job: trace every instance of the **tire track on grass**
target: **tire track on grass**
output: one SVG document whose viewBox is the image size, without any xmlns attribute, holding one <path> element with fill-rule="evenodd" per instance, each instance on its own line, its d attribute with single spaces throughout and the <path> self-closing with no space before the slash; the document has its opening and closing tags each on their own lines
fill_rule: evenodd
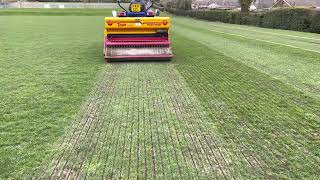
<svg viewBox="0 0 320 180">
<path fill-rule="evenodd" d="M 134 63 L 126 64 L 121 63 L 117 64 L 111 64 L 104 74 L 93 91 L 88 103 L 79 114 L 83 113 L 71 128 L 71 132 L 66 135 L 65 139 L 60 145 L 60 153 L 54 156 L 44 176 L 50 179 L 75 179 L 98 178 L 109 179 L 127 178 L 150 179 L 163 178 L 167 179 L 218 178 L 233 178 L 233 171 L 228 165 L 232 160 L 224 154 L 226 150 L 217 143 L 209 143 L 214 141 L 213 137 L 222 140 L 214 129 L 209 127 L 204 128 L 210 119 L 206 113 L 198 113 L 205 111 L 182 77 L 175 68 L 175 64 L 159 63 Z"/>
</svg>

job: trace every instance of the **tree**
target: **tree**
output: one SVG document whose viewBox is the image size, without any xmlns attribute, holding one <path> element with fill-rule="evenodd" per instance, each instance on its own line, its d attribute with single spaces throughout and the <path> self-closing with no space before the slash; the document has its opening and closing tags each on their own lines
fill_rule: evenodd
<svg viewBox="0 0 320 180">
<path fill-rule="evenodd" d="M 239 0 L 239 1 L 241 8 L 241 12 L 248 13 L 251 5 L 255 0 Z"/>
<path fill-rule="evenodd" d="M 191 9 L 192 0 L 178 0 L 177 3 L 177 7 L 178 9 L 189 10 Z"/>
<path fill-rule="evenodd" d="M 167 1 L 162 1 L 160 2 L 164 3 L 166 7 L 170 8 L 174 8 L 184 10 L 190 10 L 191 8 L 192 0 L 165 0 Z"/>
</svg>

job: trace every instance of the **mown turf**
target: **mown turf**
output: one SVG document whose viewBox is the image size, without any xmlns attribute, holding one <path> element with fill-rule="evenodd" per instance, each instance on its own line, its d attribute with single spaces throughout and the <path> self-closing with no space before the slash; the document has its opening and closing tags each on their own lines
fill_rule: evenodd
<svg viewBox="0 0 320 180">
<path fill-rule="evenodd" d="M 174 34 L 174 38 L 176 46 L 175 50 L 177 63 L 177 67 L 202 103 L 202 104 L 210 114 L 212 121 L 216 122 L 219 132 L 223 137 L 226 142 L 225 146 L 231 153 L 230 158 L 235 162 L 239 162 L 229 166 L 234 170 L 236 177 L 242 176 L 253 177 L 262 175 L 269 178 L 315 178 L 318 176 L 319 162 L 319 114 L 320 104 L 319 100 L 300 91 L 253 68 L 247 66 L 214 50 L 200 44 L 190 38 L 176 34 Z M 238 161 L 237 153 L 240 151 L 247 161 Z M 243 168 L 249 165 L 249 169 Z"/>
<path fill-rule="evenodd" d="M 74 115 L 78 110 L 94 83 L 97 76 L 105 66 L 102 59 L 103 35 L 103 17 L 45 17 L 23 16 L 2 16 L 0 20 L 0 65 L 0 121 L 0 158 L 0 178 L 24 176 L 40 163 L 50 153 L 52 143 L 64 133 L 64 127 L 69 125 Z"/>
<path fill-rule="evenodd" d="M 319 178 L 320 147 L 319 53 L 319 35 L 306 33 L 266 29 L 193 20 L 188 18 L 173 17 L 172 40 L 175 57 L 172 63 L 104 64 L 101 55 L 102 41 L 103 17 L 71 16 L 67 17 L 43 16 L 36 17 L 26 16 L 0 16 L 0 38 L 0 68 L 1 136 L 0 155 L 1 159 L 0 178 L 36 177 L 73 178 L 77 177 L 108 178 L 198 178 L 221 178 L 232 179 L 264 178 L 273 179 L 280 178 L 315 179 Z M 61 15 L 67 14 L 64 9 Z M 58 14 L 60 10 L 52 10 Z"/>
<path fill-rule="evenodd" d="M 120 178 L 131 179 L 150 179 L 157 178 L 161 179 L 170 178 L 178 179 L 201 178 L 218 178 L 231 177 L 228 166 L 229 160 L 225 158 L 220 149 L 220 145 L 222 141 L 216 131 L 215 126 L 211 125 L 207 114 L 172 64 L 151 64 L 113 64 L 94 90 L 86 108 L 83 112 L 83 116 L 76 121 L 49 165 L 41 169 L 44 178 L 62 179 L 69 178 L 74 179 L 93 178 L 116 179 Z"/>
<path fill-rule="evenodd" d="M 319 45 L 320 41 L 320 35 L 316 34 L 286 31 L 286 35 L 283 30 L 272 30 L 261 28 L 242 26 L 231 25 L 219 23 L 200 21 L 188 18 L 174 17 L 173 31 L 179 34 L 185 34 L 190 38 L 200 43 L 229 57 L 247 65 L 255 68 L 297 88 L 305 92 L 310 93 L 315 96 L 319 96 L 320 88 L 320 61 L 319 57 L 320 53 Z"/>
<path fill-rule="evenodd" d="M 229 143 L 230 151 L 245 153 L 247 161 L 253 168 L 245 172 L 242 164 L 234 169 L 236 174 L 249 174 L 253 176 L 260 174 L 262 170 L 264 176 L 272 178 L 315 178 L 319 176 L 318 172 L 320 159 L 319 140 L 320 119 L 319 114 L 320 104 L 319 97 L 320 73 L 319 58 L 320 52 L 316 44 L 320 41 L 320 36 L 316 34 L 273 30 L 208 22 L 192 20 L 187 18 L 175 17 L 173 27 L 177 68 L 185 78 L 203 104 L 211 114 L 212 119 L 217 121 L 220 132 L 226 141 L 235 143 Z M 224 113 L 216 113 L 220 111 Z"/>
<path fill-rule="evenodd" d="M 111 14 L 112 14 L 110 9 L 39 9 L 25 9 L 21 8 L 23 9 L 0 9 L 0 16 L 29 16 L 27 15 L 36 16 L 111 16 Z"/>
</svg>

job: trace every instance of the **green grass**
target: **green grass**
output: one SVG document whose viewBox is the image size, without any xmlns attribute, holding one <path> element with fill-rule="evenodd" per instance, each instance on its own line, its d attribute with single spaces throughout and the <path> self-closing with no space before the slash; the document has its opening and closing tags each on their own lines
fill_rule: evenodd
<svg viewBox="0 0 320 180">
<path fill-rule="evenodd" d="M 6 164 L 0 167 L 0 179 L 21 178 L 28 176 L 56 177 L 129 178 L 173 178 L 177 179 L 228 178 L 244 179 L 253 178 L 276 179 L 280 178 L 313 179 L 319 178 L 320 150 L 319 132 L 320 126 L 320 82 L 319 49 L 320 35 L 314 34 L 226 24 L 202 21 L 180 17 L 174 17 L 171 31 L 173 50 L 175 57 L 171 63 L 137 63 L 103 64 L 102 52 L 103 13 L 110 14 L 110 10 L 24 10 L 0 10 L 0 18 L 0 105 L 0 164 Z"/>
<path fill-rule="evenodd" d="M 287 31 L 287 34 L 284 34 L 283 30 L 272 30 L 261 28 L 257 28 L 245 26 L 228 25 L 226 24 L 221 27 L 221 23 L 215 23 L 177 17 L 174 25 L 179 28 L 172 27 L 174 31 L 179 34 L 187 34 L 198 42 L 212 49 L 220 52 L 229 57 L 256 69 L 293 86 L 319 97 L 320 83 L 320 76 L 319 72 L 320 66 L 319 56 L 320 52 L 319 46 L 320 40 L 320 35 L 316 34 Z M 247 31 L 248 28 L 255 31 Z M 275 31 L 279 35 L 274 35 Z"/>
<path fill-rule="evenodd" d="M 271 178 L 284 178 L 288 177 L 300 179 L 301 177 L 315 178 L 319 168 L 319 142 L 317 142 L 319 126 L 319 114 L 320 104 L 319 100 L 300 91 L 270 76 L 251 67 L 246 66 L 238 61 L 200 44 L 193 40 L 187 39 L 183 36 L 174 33 L 174 39 L 177 45 L 176 51 L 178 64 L 177 67 L 209 113 L 212 120 L 216 122 L 219 133 L 224 137 L 226 142 L 237 142 L 233 144 L 226 145 L 231 153 L 234 160 L 239 159 L 236 155 L 239 150 L 246 156 L 249 161 L 255 168 L 243 171 L 245 166 L 248 162 L 244 162 L 237 164 L 232 168 L 238 175 L 243 174 L 253 176 L 259 176 L 261 172 L 259 168 L 263 170 L 263 176 Z"/>
<path fill-rule="evenodd" d="M 25 9 L 21 8 L 23 9 L 0 9 L 0 16 L 29 16 L 27 15 L 36 16 L 111 16 L 111 14 L 112 14 L 110 9 L 39 9 Z"/>
<path fill-rule="evenodd" d="M 104 66 L 102 54 L 103 42 L 103 17 L 74 17 L 18 16 L 2 16 L 0 20 L 0 64 L 0 107 L 0 117 L 1 121 L 0 130 L 0 165 L 0 177 L 18 177 L 28 173 L 44 159 L 50 152 L 52 143 L 64 133 L 64 127 L 68 126 L 84 100 Z"/>
<path fill-rule="evenodd" d="M 219 138 L 214 132 L 214 127 L 206 128 L 209 118 L 203 110 L 196 98 L 175 69 L 174 64 L 149 64 L 115 64 L 107 70 L 105 75 L 93 92 L 92 97 L 83 113 L 84 117 L 75 122 L 76 126 L 67 135 L 49 166 L 45 167 L 39 171 L 44 173 L 43 179 L 61 177 L 60 173 L 68 174 L 72 178 L 81 178 L 90 177 L 94 179 L 103 177 L 108 179 L 124 177 L 132 179 L 145 177 L 147 180 L 153 177 L 164 178 L 181 178 L 179 179 L 224 176 L 220 169 L 211 165 L 207 160 L 216 161 L 214 156 L 222 157 L 220 153 L 215 150 L 209 151 L 209 145 L 205 139 L 212 141 L 212 137 L 203 136 L 200 132 Z M 202 148 L 209 154 L 198 153 Z M 91 117 L 87 123 L 83 123 L 87 116 Z"/>
</svg>

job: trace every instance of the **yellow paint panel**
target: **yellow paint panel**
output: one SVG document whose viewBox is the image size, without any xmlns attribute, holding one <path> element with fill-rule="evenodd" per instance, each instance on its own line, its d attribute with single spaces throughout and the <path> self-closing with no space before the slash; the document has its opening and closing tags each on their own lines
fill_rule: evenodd
<svg viewBox="0 0 320 180">
<path fill-rule="evenodd" d="M 141 12 L 141 5 L 139 4 L 132 4 L 131 7 L 131 12 Z"/>
<path fill-rule="evenodd" d="M 168 17 L 106 17 L 105 20 L 105 34 L 152 34 L 157 32 L 157 30 L 168 30 L 169 32 L 170 24 L 170 18 Z"/>
</svg>

